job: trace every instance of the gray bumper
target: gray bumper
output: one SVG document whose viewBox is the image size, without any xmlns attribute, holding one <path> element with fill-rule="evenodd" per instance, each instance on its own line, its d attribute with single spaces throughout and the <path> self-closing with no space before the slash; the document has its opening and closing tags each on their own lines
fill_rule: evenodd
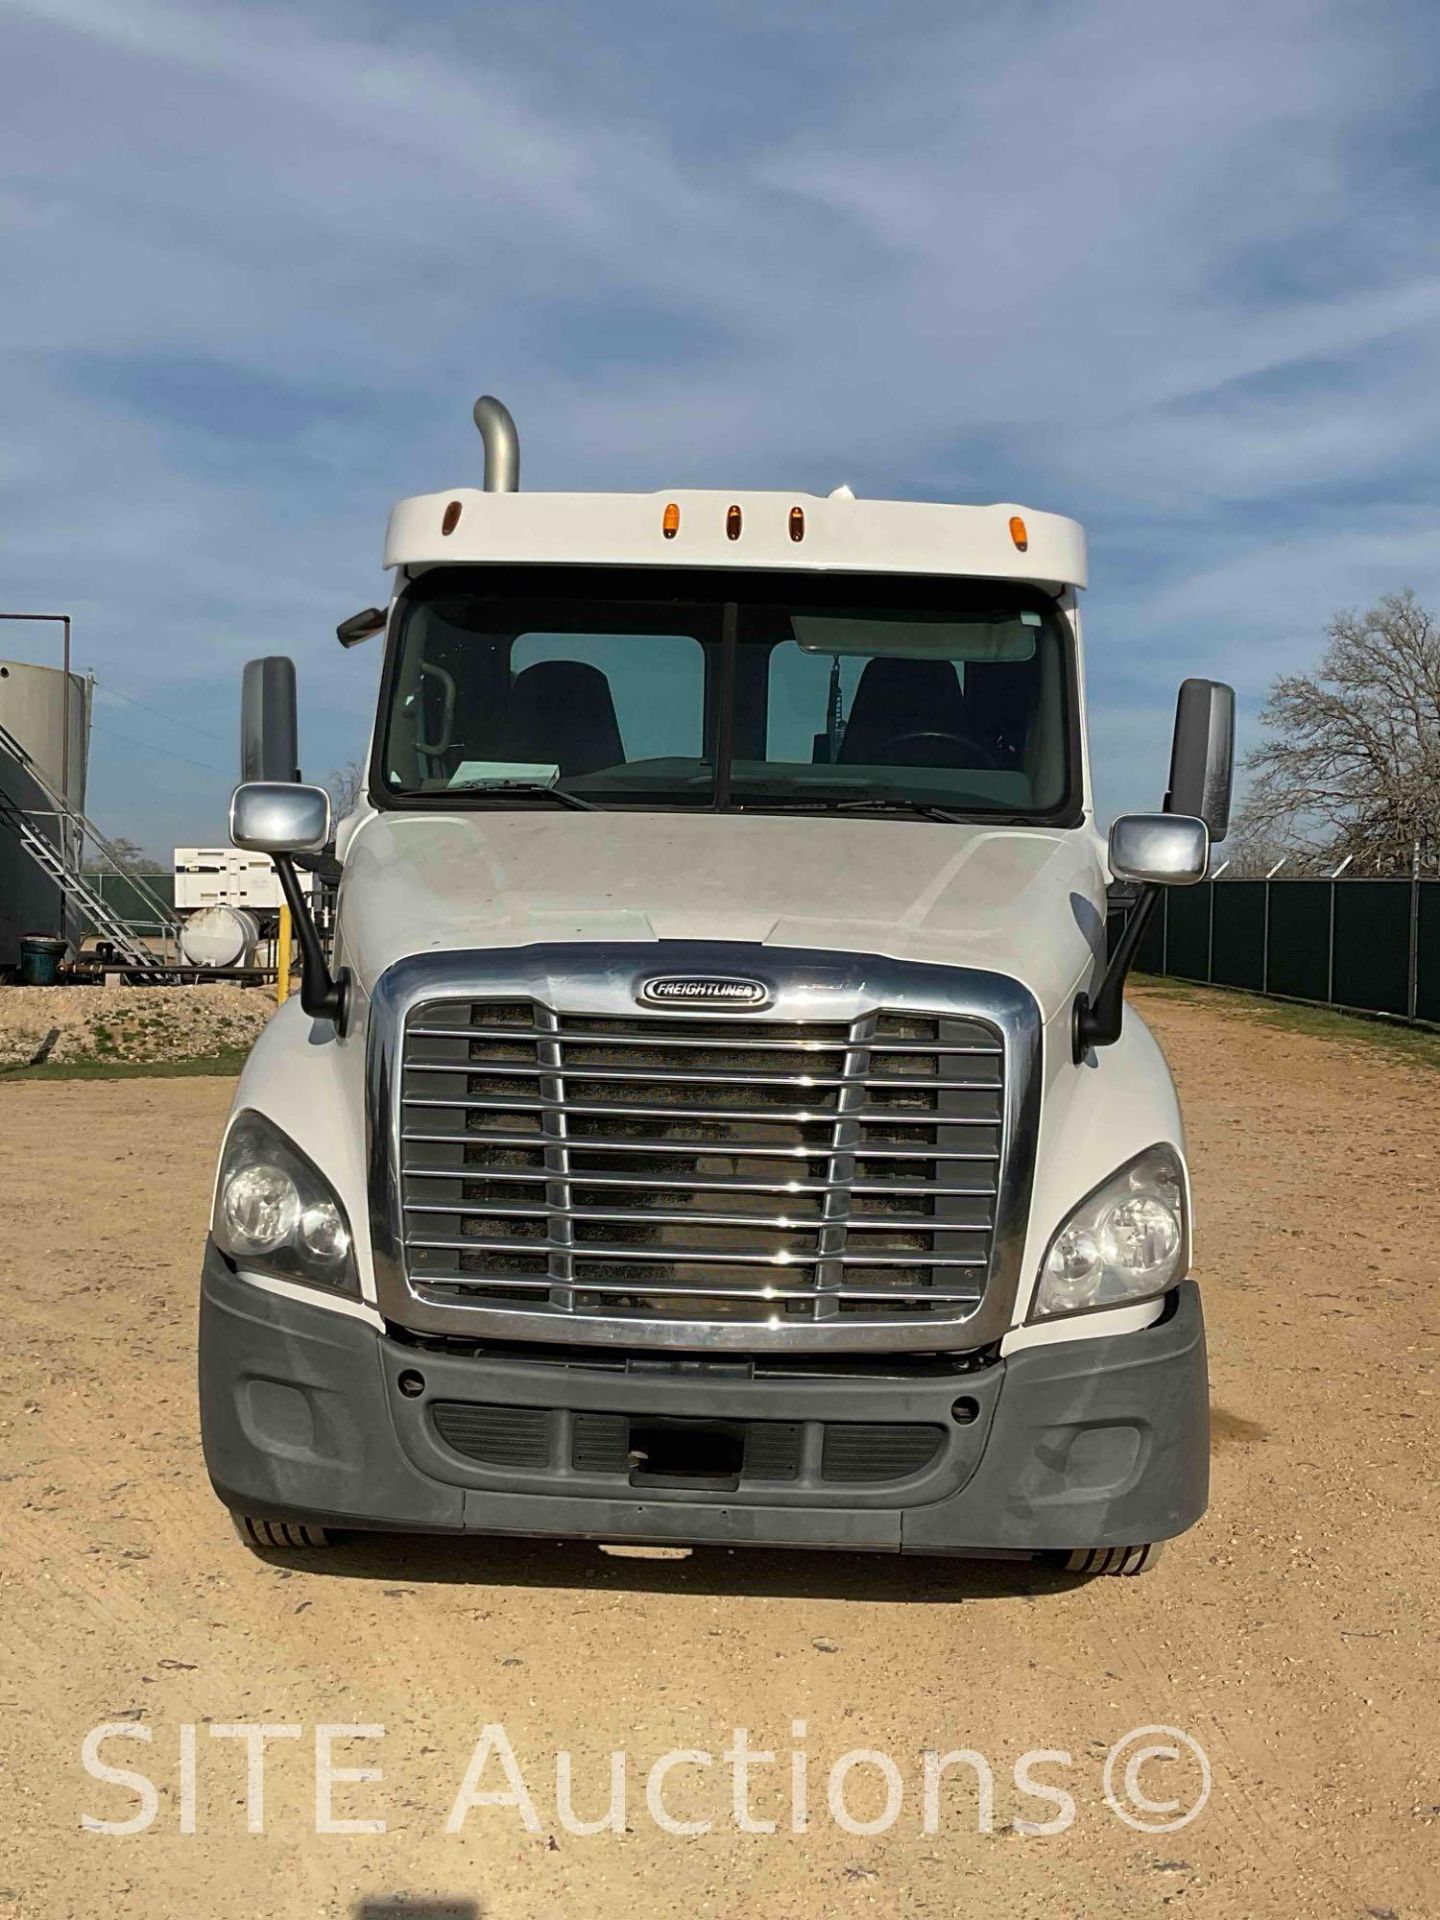
<svg viewBox="0 0 1440 1920">
<path fill-rule="evenodd" d="M 261 1517 L 415 1532 L 471 1531 L 619 1541 L 788 1545 L 977 1555 L 1136 1544 L 1176 1536 L 1203 1513 L 1208 1492 L 1208 1409 L 1204 1334 L 1198 1288 L 1182 1283 L 1164 1320 L 1143 1331 L 1034 1348 L 970 1374 L 784 1377 L 586 1365 L 419 1350 L 386 1337 L 361 1321 L 261 1290 L 236 1275 L 212 1247 L 206 1250 L 200 1329 L 201 1412 L 206 1462 L 217 1494 L 231 1509 Z M 743 1478 L 732 1488 L 655 1484 L 576 1440 L 598 1417 L 653 1422 L 763 1423 L 793 1440 L 795 1463 L 788 1481 Z M 876 1473 L 889 1429 L 933 1429 L 935 1454 L 919 1467 L 857 1484 L 827 1473 L 826 1432 L 843 1423 L 853 1472 L 855 1428 L 875 1423 L 875 1457 L 859 1471 Z M 486 1416 L 492 1456 L 509 1454 L 503 1432 L 539 1434 L 544 1461 L 469 1457 L 440 1435 L 457 1406 Z"/>
</svg>

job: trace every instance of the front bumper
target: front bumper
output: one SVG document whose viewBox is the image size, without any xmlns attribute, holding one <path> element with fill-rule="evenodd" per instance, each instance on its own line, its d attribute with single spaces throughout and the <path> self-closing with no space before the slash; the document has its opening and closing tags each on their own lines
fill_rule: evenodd
<svg viewBox="0 0 1440 1920">
<path fill-rule="evenodd" d="M 210 1246 L 205 1259 L 200 1328 L 200 1396 L 205 1459 L 217 1495 L 235 1512 L 354 1528 L 425 1532 L 479 1532 L 637 1542 L 781 1545 L 982 1555 L 1139 1544 L 1180 1534 L 1203 1513 L 1208 1493 L 1208 1395 L 1199 1289 L 1183 1282 L 1163 1319 L 1142 1331 L 1035 1347 L 968 1374 L 749 1376 L 743 1371 L 601 1364 L 425 1351 L 383 1335 L 364 1322 L 250 1285 Z M 789 1457 L 783 1473 L 749 1475 L 749 1461 L 731 1482 L 657 1480 L 626 1460 L 636 1434 L 693 1432 L 697 1423 L 729 1433 L 763 1428 Z M 916 1465 L 910 1441 L 885 1465 L 895 1433 L 931 1432 L 932 1456 Z M 833 1472 L 830 1434 L 844 1430 L 844 1471 Z M 486 1458 L 459 1448 L 478 1423 Z"/>
</svg>

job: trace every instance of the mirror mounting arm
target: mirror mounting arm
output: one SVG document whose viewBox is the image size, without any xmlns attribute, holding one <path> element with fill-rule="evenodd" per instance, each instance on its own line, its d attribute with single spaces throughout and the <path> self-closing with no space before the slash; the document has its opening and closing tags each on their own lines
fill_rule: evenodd
<svg viewBox="0 0 1440 1920">
<path fill-rule="evenodd" d="M 348 969 L 342 968 L 338 976 L 331 975 L 309 903 L 301 889 L 292 854 L 272 853 L 272 858 L 294 925 L 302 960 L 300 999 L 304 1012 L 312 1018 L 332 1022 L 341 1037 L 345 1034 L 350 985 Z"/>
<path fill-rule="evenodd" d="M 1118 1042 L 1123 1019 L 1125 985 L 1139 947 L 1160 894 L 1160 888 L 1153 884 L 1144 887 L 1109 960 L 1107 968 L 1093 1001 L 1083 990 L 1074 1003 L 1072 1034 L 1074 1064 L 1081 1065 L 1088 1051 Z"/>
</svg>

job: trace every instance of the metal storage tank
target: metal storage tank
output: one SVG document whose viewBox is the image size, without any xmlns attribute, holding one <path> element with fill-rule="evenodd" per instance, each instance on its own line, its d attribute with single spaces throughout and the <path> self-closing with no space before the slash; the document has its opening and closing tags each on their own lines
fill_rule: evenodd
<svg viewBox="0 0 1440 1920">
<path fill-rule="evenodd" d="M 70 672 L 67 724 L 66 674 L 60 669 L 0 660 L 0 725 L 33 760 L 42 778 L 78 814 L 84 811 L 92 689 L 86 677 Z M 10 821 L 0 816 L 0 968 L 18 965 L 20 939 L 29 934 L 55 935 L 77 943 L 84 927 L 76 910 L 24 850 Z M 61 825 L 42 786 L 0 738 L 0 798 L 27 811 L 38 829 L 58 848 L 61 844 Z M 78 837 L 71 835 L 70 860 L 79 858 Z"/>
</svg>

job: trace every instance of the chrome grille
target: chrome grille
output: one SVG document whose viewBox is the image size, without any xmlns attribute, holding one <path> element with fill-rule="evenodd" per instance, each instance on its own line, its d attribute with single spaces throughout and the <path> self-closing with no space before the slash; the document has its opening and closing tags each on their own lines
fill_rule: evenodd
<svg viewBox="0 0 1440 1920">
<path fill-rule="evenodd" d="M 838 1022 L 674 1012 L 615 1015 L 560 1013 L 533 999 L 445 999 L 417 1003 L 405 1023 L 399 1133 L 404 1270 L 413 1294 L 425 1300 L 624 1320 L 807 1325 L 914 1317 L 962 1320 L 981 1302 L 990 1268 L 1004 1120 L 1003 1047 L 998 1029 L 978 1018 L 920 1011 L 881 1011 Z"/>
</svg>

